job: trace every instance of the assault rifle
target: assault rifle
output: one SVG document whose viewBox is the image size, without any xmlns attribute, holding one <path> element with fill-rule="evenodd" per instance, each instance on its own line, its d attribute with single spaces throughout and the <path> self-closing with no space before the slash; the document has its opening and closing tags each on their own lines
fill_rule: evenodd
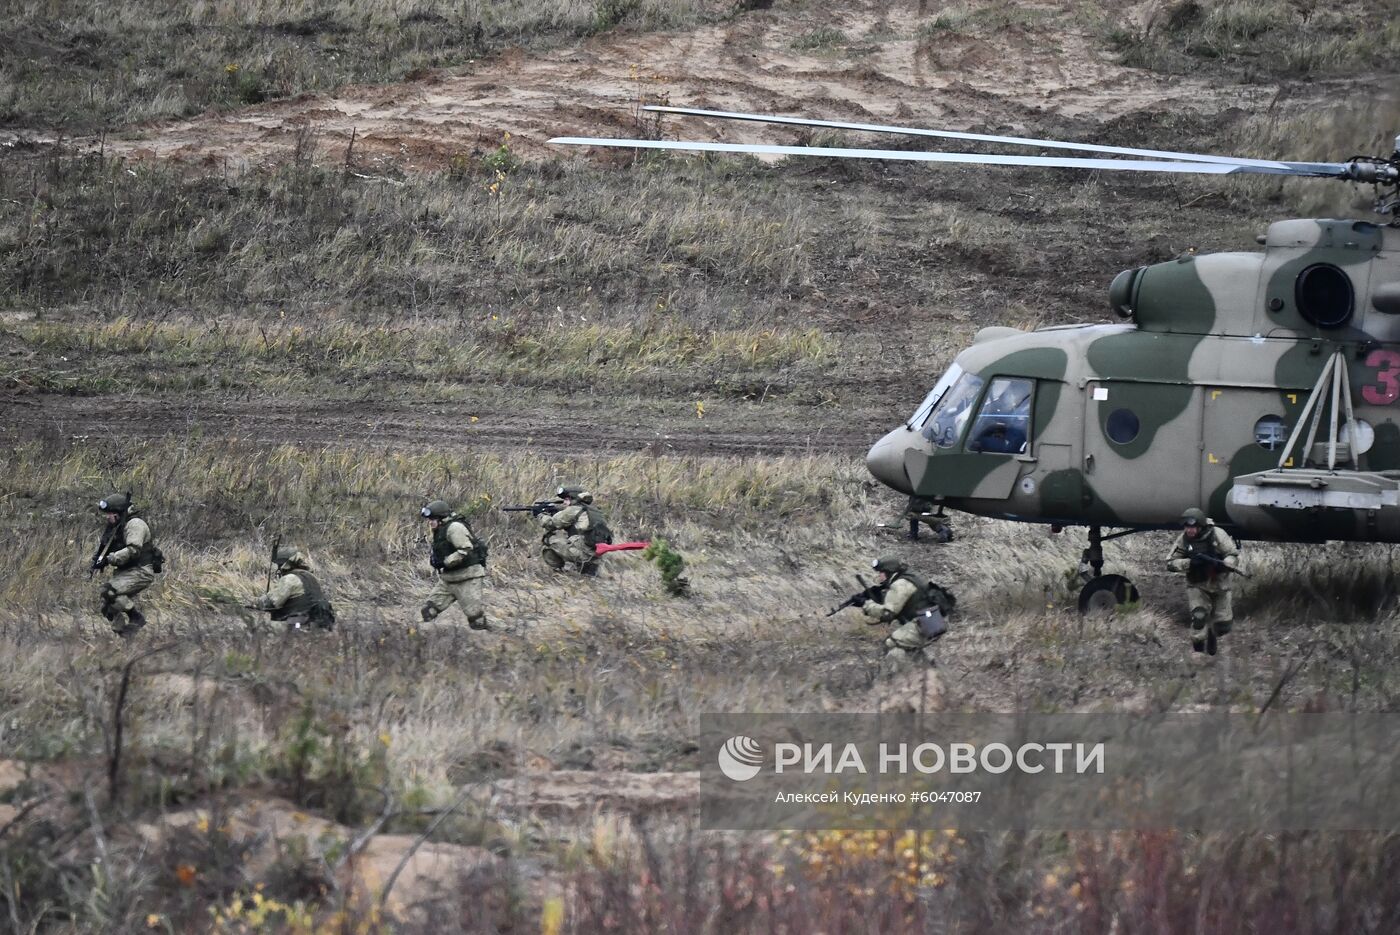
<svg viewBox="0 0 1400 935">
<path fill-rule="evenodd" d="M 1221 571 L 1234 573 L 1247 579 L 1253 577 L 1245 572 L 1229 565 L 1222 558 L 1202 549 L 1196 549 L 1189 543 L 1186 548 L 1188 557 L 1193 562 L 1200 562 Z"/>
<path fill-rule="evenodd" d="M 88 575 L 89 579 L 104 566 L 105 559 L 114 541 L 117 529 L 123 524 L 120 522 L 108 525 L 91 560 Z M 125 495 L 129 510 L 132 502 L 132 490 L 126 490 Z M 104 506 L 107 501 L 103 501 Z"/>
<path fill-rule="evenodd" d="M 273 568 L 277 563 L 277 556 L 280 545 L 281 535 L 279 532 L 274 538 L 271 547 L 269 555 L 269 564 L 267 569 L 265 587 L 265 593 L 270 592 Z"/>
<path fill-rule="evenodd" d="M 118 523 L 108 526 L 101 538 L 97 548 L 92 557 L 87 578 L 91 579 L 98 570 L 102 568 L 107 554 L 115 538 L 115 534 Z"/>
<path fill-rule="evenodd" d="M 868 584 L 862 576 L 856 575 L 856 580 L 862 585 L 864 589 L 852 595 L 825 615 L 829 617 L 848 607 L 855 606 L 862 606 L 868 601 L 875 599 L 878 586 Z"/>
<path fill-rule="evenodd" d="M 563 504 L 557 499 L 544 499 L 535 501 L 532 505 L 508 506 L 501 508 L 501 512 L 529 512 L 533 518 L 543 515 L 553 515 L 563 509 Z"/>
</svg>

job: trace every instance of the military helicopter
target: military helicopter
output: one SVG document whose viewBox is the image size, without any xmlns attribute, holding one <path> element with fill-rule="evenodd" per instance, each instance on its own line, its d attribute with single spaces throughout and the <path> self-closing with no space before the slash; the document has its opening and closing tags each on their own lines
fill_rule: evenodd
<svg viewBox="0 0 1400 935">
<path fill-rule="evenodd" d="M 1119 273 L 1108 287 L 1109 306 L 1122 323 L 1055 326 L 1030 331 L 986 326 L 956 358 L 907 421 L 876 442 L 866 456 L 870 474 L 892 489 L 971 514 L 1052 526 L 1088 526 L 1078 606 L 1086 612 L 1138 600 L 1137 588 L 1123 575 L 1104 574 L 1103 542 L 1140 531 L 1177 528 L 1183 510 L 1198 505 L 1239 538 L 1296 542 L 1351 541 L 1400 543 L 1400 227 L 1363 221 L 1322 219 L 1275 221 L 1258 240 L 1264 250 L 1188 256 Z M 1099 157 L 1034 156 L 653 140 L 558 138 L 551 143 L 631 148 L 1211 175 L 1259 174 L 1338 179 L 1375 185 L 1377 211 L 1394 217 L 1400 209 L 1400 137 L 1393 154 L 1334 163 L 1276 161 L 824 120 L 654 106 L 651 112 L 1096 153 Z"/>
</svg>

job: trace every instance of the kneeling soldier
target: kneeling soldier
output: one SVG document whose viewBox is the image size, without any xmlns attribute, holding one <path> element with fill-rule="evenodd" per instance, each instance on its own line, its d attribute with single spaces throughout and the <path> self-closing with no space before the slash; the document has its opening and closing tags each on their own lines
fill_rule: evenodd
<svg viewBox="0 0 1400 935">
<path fill-rule="evenodd" d="M 563 571 L 568 563 L 576 563 L 580 574 L 596 576 L 598 568 L 596 546 L 601 543 L 612 544 L 612 535 L 602 512 L 594 505 L 592 494 L 578 487 L 560 487 L 557 492 L 562 508 L 555 512 L 542 515 L 540 521 L 545 533 L 542 542 L 541 556 L 545 563 L 554 570 Z"/>
<path fill-rule="evenodd" d="M 1168 570 L 1186 575 L 1193 652 L 1217 653 L 1217 639 L 1231 631 L 1233 619 L 1232 596 L 1233 577 L 1238 573 L 1239 549 L 1231 537 L 1223 530 L 1213 524 L 1201 509 L 1191 508 L 1182 514 L 1183 532 L 1177 538 L 1168 559 Z"/>
<path fill-rule="evenodd" d="M 442 500 L 434 500 L 421 509 L 421 515 L 427 519 L 432 535 L 430 563 L 438 575 L 437 583 L 420 612 L 424 622 L 431 621 L 454 603 L 458 603 L 466 616 L 470 627 L 476 630 L 490 630 L 483 607 L 483 592 L 487 573 L 485 565 L 487 554 L 486 543 L 474 535 L 465 518 L 453 512 L 449 504 Z"/>
<path fill-rule="evenodd" d="M 98 507 L 105 515 L 107 528 L 91 566 L 93 571 L 109 568 L 117 569 L 111 578 L 102 585 L 100 611 L 117 634 L 124 637 L 132 635 L 147 623 L 145 617 L 135 605 L 134 598 L 151 585 L 162 568 L 163 556 L 155 543 L 149 526 L 132 505 L 129 494 L 115 494 L 99 501 Z M 121 614 L 126 614 L 126 623 L 120 622 Z"/>
<path fill-rule="evenodd" d="M 272 621 L 286 622 L 289 630 L 321 629 L 332 630 L 336 620 L 333 607 L 326 598 L 318 580 L 311 574 L 306 556 L 298 549 L 291 547 L 280 547 L 272 557 L 279 577 L 267 593 L 258 599 L 252 608 L 261 611 L 270 612 Z"/>
<path fill-rule="evenodd" d="M 883 642 L 887 659 L 899 661 L 911 660 L 918 656 L 932 661 L 925 649 L 946 632 L 946 618 L 956 606 L 956 598 L 945 589 L 908 570 L 907 564 L 898 557 L 884 556 L 871 563 L 878 576 L 868 598 L 860 605 L 870 625 L 889 623 L 897 624 Z"/>
<path fill-rule="evenodd" d="M 944 519 L 941 513 L 935 512 L 935 505 L 926 499 L 911 494 L 902 516 L 908 523 L 908 539 L 919 540 L 919 527 L 921 523 L 927 526 L 937 542 L 944 543 L 951 541 L 953 537 L 951 528 Z"/>
</svg>

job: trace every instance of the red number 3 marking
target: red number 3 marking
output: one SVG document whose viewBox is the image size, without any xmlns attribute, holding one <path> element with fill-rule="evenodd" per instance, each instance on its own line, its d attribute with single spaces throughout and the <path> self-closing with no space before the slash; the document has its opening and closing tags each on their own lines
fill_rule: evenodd
<svg viewBox="0 0 1400 935">
<path fill-rule="evenodd" d="M 1377 384 L 1363 386 L 1362 395 L 1366 402 L 1378 405 L 1389 405 L 1400 399 L 1400 352 L 1382 349 L 1371 351 L 1365 361 L 1365 366 L 1379 368 L 1376 376 Z"/>
</svg>

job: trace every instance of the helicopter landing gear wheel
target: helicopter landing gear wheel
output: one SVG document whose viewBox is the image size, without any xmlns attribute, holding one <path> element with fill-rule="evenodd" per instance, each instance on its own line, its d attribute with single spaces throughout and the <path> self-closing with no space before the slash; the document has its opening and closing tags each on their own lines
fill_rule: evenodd
<svg viewBox="0 0 1400 935">
<path fill-rule="evenodd" d="M 1121 575 L 1110 574 L 1093 577 L 1081 590 L 1078 597 L 1078 608 L 1082 615 L 1096 615 L 1114 612 L 1118 607 L 1138 602 L 1140 598 L 1139 591 L 1129 579 Z"/>
</svg>

